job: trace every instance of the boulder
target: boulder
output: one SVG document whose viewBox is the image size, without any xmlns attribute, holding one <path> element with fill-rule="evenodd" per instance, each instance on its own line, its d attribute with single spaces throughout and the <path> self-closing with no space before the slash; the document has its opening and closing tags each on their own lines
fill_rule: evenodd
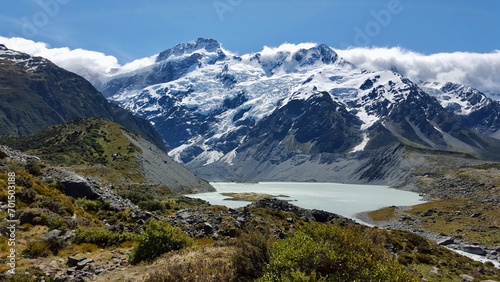
<svg viewBox="0 0 500 282">
<path fill-rule="evenodd" d="M 76 269 L 79 270 L 85 268 L 85 266 L 89 265 L 90 263 L 95 262 L 91 259 L 88 259 L 86 258 L 80 261 L 76 264 Z"/>
<path fill-rule="evenodd" d="M 468 253 L 477 255 L 484 256 L 487 254 L 486 250 L 483 248 L 478 246 L 468 245 L 463 247 L 463 251 Z"/>
<path fill-rule="evenodd" d="M 206 221 L 203 225 L 203 229 L 205 234 L 208 235 L 213 233 L 213 228 L 211 224 L 207 222 Z"/>
<path fill-rule="evenodd" d="M 95 193 L 90 183 L 84 178 L 77 175 L 72 175 L 65 178 L 59 181 L 63 185 L 64 193 L 74 198 L 86 198 L 92 200 L 99 199 L 99 194 Z"/>
<path fill-rule="evenodd" d="M 450 237 L 443 239 L 437 242 L 439 245 L 446 246 L 451 245 L 455 243 L 454 239 Z"/>
<path fill-rule="evenodd" d="M 86 258 L 77 258 L 69 256 L 68 257 L 66 265 L 69 267 L 73 267 L 77 266 L 78 263 L 82 261 L 86 260 Z"/>
</svg>

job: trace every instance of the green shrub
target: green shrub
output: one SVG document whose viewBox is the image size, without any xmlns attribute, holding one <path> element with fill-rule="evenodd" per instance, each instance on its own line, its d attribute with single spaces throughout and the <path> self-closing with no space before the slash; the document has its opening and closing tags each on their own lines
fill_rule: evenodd
<svg viewBox="0 0 500 282">
<path fill-rule="evenodd" d="M 151 211 L 165 211 L 165 205 L 161 202 L 157 200 L 150 200 L 146 201 L 142 201 L 138 203 L 138 205 L 141 209 Z"/>
<path fill-rule="evenodd" d="M 32 188 L 33 186 L 33 182 L 31 178 L 22 176 L 23 175 L 16 175 L 16 185 L 19 186 L 27 188 Z"/>
<path fill-rule="evenodd" d="M 58 214 L 54 213 L 47 209 L 37 208 L 27 208 L 20 213 L 19 219 L 21 225 L 27 223 L 33 225 L 44 225 L 50 228 L 58 228 L 58 223 L 62 223 L 62 218 Z"/>
<path fill-rule="evenodd" d="M 347 226 L 340 227 L 336 225 L 313 223 L 306 225 L 292 237 L 278 242 L 271 248 L 271 260 L 265 271 L 264 276 L 258 281 L 406 281 L 418 281 L 416 278 L 406 273 L 404 267 L 396 262 L 390 253 L 384 249 L 374 246 L 369 239 L 365 238 L 357 231 Z"/>
<path fill-rule="evenodd" d="M 63 216 L 68 215 L 72 215 L 73 211 L 71 207 L 66 207 L 60 199 L 52 197 L 44 196 L 38 196 L 34 205 L 31 205 L 42 209 L 47 209 L 59 215 Z"/>
<path fill-rule="evenodd" d="M 20 201 L 27 204 L 31 204 L 31 203 L 35 202 L 36 198 L 36 194 L 33 189 L 29 188 L 27 188 L 19 189 L 21 190 L 16 193 L 16 198 Z"/>
<path fill-rule="evenodd" d="M 84 209 L 85 211 L 90 212 L 98 212 L 101 206 L 101 202 L 96 200 L 89 200 L 85 198 L 80 198 L 75 201 L 75 205 Z"/>
<path fill-rule="evenodd" d="M 25 166 L 26 171 L 32 175 L 37 176 L 41 175 L 41 167 L 38 163 L 34 162 L 28 162 Z"/>
<path fill-rule="evenodd" d="M 265 236 L 261 233 L 257 231 L 249 231 L 251 232 L 246 232 L 241 235 L 236 242 L 236 251 L 233 257 L 233 263 L 238 281 L 251 281 L 262 276 L 265 265 L 269 263 L 270 257 L 270 247 Z"/>
<path fill-rule="evenodd" d="M 138 238 L 135 234 L 131 233 L 115 233 L 100 227 L 86 227 L 77 229 L 73 242 L 76 244 L 88 243 L 98 245 L 96 246 L 103 247 L 116 246 L 121 244 L 127 241 L 134 241 Z"/>
<path fill-rule="evenodd" d="M 398 257 L 398 262 L 402 264 L 403 265 L 409 265 L 413 263 L 413 256 L 409 254 L 401 253 Z"/>
<path fill-rule="evenodd" d="M 135 264 L 139 263 L 143 261 L 150 262 L 164 253 L 175 250 L 179 250 L 187 246 L 191 246 L 193 242 L 191 238 L 189 237 L 179 229 L 172 226 L 170 224 L 153 219 L 148 223 L 144 232 L 139 238 L 139 244 L 132 252 L 130 256 L 130 261 Z"/>
<path fill-rule="evenodd" d="M 432 257 L 429 255 L 420 253 L 416 253 L 418 254 L 415 254 L 415 258 L 417 261 L 417 262 L 425 264 L 432 264 L 434 263 Z"/>
<path fill-rule="evenodd" d="M 30 241 L 22 252 L 22 255 L 29 258 L 48 257 L 51 253 L 51 251 L 47 242 L 43 241 Z"/>
<path fill-rule="evenodd" d="M 131 192 L 126 192 L 120 193 L 120 197 L 121 196 L 128 199 L 132 202 L 137 205 L 138 204 L 141 202 L 146 201 L 150 201 L 154 200 L 154 197 L 149 194 L 137 191 L 129 191 Z"/>
</svg>

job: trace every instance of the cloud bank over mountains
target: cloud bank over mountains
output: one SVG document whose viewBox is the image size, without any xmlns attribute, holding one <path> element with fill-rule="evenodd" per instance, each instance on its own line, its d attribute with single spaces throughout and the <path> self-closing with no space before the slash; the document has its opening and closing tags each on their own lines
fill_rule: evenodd
<svg viewBox="0 0 500 282">
<path fill-rule="evenodd" d="M 99 52 L 81 49 L 70 49 L 66 47 L 58 48 L 52 48 L 48 44 L 41 42 L 36 42 L 27 39 L 14 37 L 10 38 L 0 37 L 0 44 L 4 44 L 7 48 L 23 52 L 35 56 L 40 56 L 48 59 L 59 66 L 73 72 L 86 77 L 91 73 L 103 76 L 110 74 L 114 74 L 118 71 L 125 72 L 153 64 L 157 55 L 146 58 L 138 59 L 124 65 L 121 65 L 116 57 Z"/>
<path fill-rule="evenodd" d="M 424 81 L 451 82 L 459 83 L 468 85 L 483 91 L 500 92 L 500 49 L 490 53 L 475 53 L 463 52 L 441 53 L 426 55 L 397 47 L 392 48 L 355 48 L 343 50 L 336 50 L 340 56 L 361 68 L 366 69 L 371 71 L 392 69 L 415 82 Z"/>
<path fill-rule="evenodd" d="M 415 82 L 423 81 L 452 82 L 469 85 L 482 91 L 500 93 L 500 50 L 496 50 L 490 53 L 474 53 L 464 52 L 440 53 L 427 55 L 397 47 L 391 48 L 351 48 L 342 50 L 334 49 L 339 55 L 360 68 L 371 71 L 392 69 Z M 153 64 L 157 55 L 140 59 L 121 65 L 116 57 L 99 52 L 81 49 L 57 48 L 52 48 L 48 44 L 20 38 L 8 38 L 0 36 L 0 43 L 12 49 L 27 53 L 31 55 L 45 57 L 61 67 L 94 80 L 114 74 L 126 72 Z M 269 47 L 265 46 L 261 52 L 264 56 L 277 51 L 295 51 L 301 48 L 312 47 L 316 43 L 308 43 L 294 44 L 286 43 L 277 47 Z"/>
</svg>

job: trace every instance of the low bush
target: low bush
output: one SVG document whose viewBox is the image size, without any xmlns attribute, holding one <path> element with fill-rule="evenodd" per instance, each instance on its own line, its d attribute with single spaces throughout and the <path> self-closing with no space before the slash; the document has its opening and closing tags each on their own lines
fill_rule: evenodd
<svg viewBox="0 0 500 282">
<path fill-rule="evenodd" d="M 226 254 L 220 254 L 220 256 L 216 257 L 201 256 L 194 259 L 186 259 L 181 263 L 169 265 L 161 269 L 155 268 L 155 271 L 149 273 L 144 280 L 146 282 L 174 282 L 185 281 L 208 282 L 237 281 L 242 281 L 234 278 L 233 269 L 232 265 L 227 259 Z"/>
<path fill-rule="evenodd" d="M 50 247 L 48 243 L 44 241 L 30 241 L 22 252 L 23 257 L 32 258 L 45 257 L 49 256 L 52 252 L 51 253 Z"/>
<path fill-rule="evenodd" d="M 264 267 L 270 262 L 270 247 L 266 237 L 261 233 L 257 231 L 250 231 L 242 234 L 236 242 L 236 251 L 233 257 L 233 263 L 238 281 L 251 281 L 262 276 L 264 271 Z"/>
<path fill-rule="evenodd" d="M 96 246 L 103 247 L 116 246 L 121 244 L 127 241 L 134 241 L 137 239 L 137 235 L 132 233 L 115 233 L 100 227 L 86 227 L 77 229 L 73 242 L 76 244 L 88 243 L 98 245 Z"/>
<path fill-rule="evenodd" d="M 144 261 L 147 262 L 151 262 L 161 255 L 167 252 L 184 248 L 192 245 L 193 240 L 179 229 L 174 227 L 167 223 L 152 219 L 147 225 L 145 230 L 139 238 L 139 245 L 131 252 L 130 259 L 131 263 L 136 264 Z"/>
<path fill-rule="evenodd" d="M 101 202 L 96 200 L 89 200 L 85 198 L 80 198 L 75 201 L 75 205 L 82 208 L 83 209 L 88 212 L 98 212 L 101 206 Z"/>
<path fill-rule="evenodd" d="M 56 228 L 61 218 L 58 214 L 54 213 L 49 210 L 40 208 L 27 208 L 20 213 L 19 219 L 21 225 L 27 223 L 33 225 L 43 225 L 48 226 L 52 228 Z"/>
<path fill-rule="evenodd" d="M 16 194 L 16 198 L 20 201 L 29 205 L 30 204 L 32 204 L 36 199 L 36 193 L 32 190 L 34 189 L 24 187 L 23 189 L 19 189 L 19 190 Z"/>
<path fill-rule="evenodd" d="M 150 200 L 146 201 L 142 201 L 138 203 L 138 205 L 141 209 L 151 211 L 158 211 L 162 212 L 165 211 L 165 205 L 161 202 L 157 200 Z"/>
<path fill-rule="evenodd" d="M 139 204 L 141 202 L 145 201 L 149 201 L 154 200 L 154 197 L 149 194 L 137 191 L 128 191 L 130 192 L 126 192 L 120 193 L 120 197 L 121 196 L 128 199 L 135 204 Z"/>
<path fill-rule="evenodd" d="M 48 196 L 37 196 L 36 201 L 33 206 L 43 209 L 47 209 L 61 216 L 72 215 L 74 211 L 73 211 L 72 207 L 69 207 L 65 206 L 61 200 L 57 198 L 52 198 Z"/>
<path fill-rule="evenodd" d="M 417 262 L 425 264 L 434 264 L 434 262 L 431 256 L 427 254 L 417 253 L 416 255 L 415 253 L 415 258 L 417 261 Z"/>
<path fill-rule="evenodd" d="M 32 175 L 37 176 L 41 175 L 41 167 L 38 163 L 34 162 L 28 162 L 25 166 L 26 171 Z"/>
<path fill-rule="evenodd" d="M 346 226 L 341 227 L 329 224 L 312 223 L 306 225 L 292 237 L 278 242 L 271 247 L 271 256 L 269 265 L 265 269 L 264 276 L 257 281 L 406 281 L 419 281 L 406 272 L 404 267 L 397 262 L 388 251 L 380 247 L 374 246 L 370 240 L 362 236 L 360 232 Z"/>
</svg>

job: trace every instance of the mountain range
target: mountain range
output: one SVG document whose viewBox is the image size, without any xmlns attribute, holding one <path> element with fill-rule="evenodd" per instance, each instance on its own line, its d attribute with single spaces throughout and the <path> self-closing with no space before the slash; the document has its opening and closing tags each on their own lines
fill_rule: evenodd
<svg viewBox="0 0 500 282">
<path fill-rule="evenodd" d="M 451 83 L 413 82 L 391 70 L 371 72 L 360 69 L 342 58 L 331 48 L 323 44 L 293 48 L 278 48 L 257 53 L 238 56 L 226 50 L 216 40 L 200 38 L 195 41 L 177 45 L 159 54 L 153 65 L 109 77 L 100 87 L 103 94 L 111 101 L 152 123 L 164 140 L 171 156 L 207 178 L 214 180 L 302 180 L 363 182 L 376 180 L 387 181 L 391 169 L 408 171 L 407 165 L 393 163 L 377 167 L 378 175 L 370 175 L 367 171 L 375 159 L 383 159 L 389 152 L 397 152 L 400 163 L 405 156 L 403 151 L 414 148 L 434 153 L 439 151 L 463 153 L 480 159 L 498 160 L 500 156 L 500 125 L 498 117 L 499 102 L 468 86 Z"/>
<path fill-rule="evenodd" d="M 102 117 L 120 124 L 135 133 L 143 136 L 162 148 L 164 147 L 162 140 L 150 123 L 133 115 L 129 112 L 108 101 L 87 81 L 80 76 L 61 68 L 44 58 L 31 56 L 25 53 L 9 49 L 5 46 L 0 44 L 0 95 L 2 99 L 0 106 L 0 135 L 27 135 L 35 133 L 50 126 L 83 118 L 96 117 Z"/>
<path fill-rule="evenodd" d="M 83 73 L 111 103 L 106 102 L 96 90 L 97 103 L 115 109 L 115 104 L 142 119 L 149 121 L 159 134 L 171 156 L 198 174 L 210 180 L 261 181 L 324 181 L 396 184 L 419 168 L 444 163 L 460 163 L 473 160 L 500 160 L 500 122 L 498 118 L 499 103 L 473 88 L 455 83 L 413 82 L 392 70 L 370 72 L 359 68 L 342 58 L 329 46 L 322 44 L 305 44 L 265 50 L 258 53 L 237 55 L 225 49 L 214 39 L 199 38 L 195 41 L 179 44 L 158 54 L 151 65 L 123 73 L 118 71 L 105 77 L 95 74 Z M 9 67 L 23 68 L 25 76 L 37 75 L 37 64 L 47 65 L 63 73 L 47 60 L 32 57 L 3 48 L 0 55 L 10 60 Z M 49 102 L 50 95 L 38 95 Z M 76 100 L 79 105 L 88 106 L 84 101 Z M 439 161 L 435 161 L 434 155 L 440 155 Z M 151 134 L 150 139 L 159 140 Z"/>
</svg>

